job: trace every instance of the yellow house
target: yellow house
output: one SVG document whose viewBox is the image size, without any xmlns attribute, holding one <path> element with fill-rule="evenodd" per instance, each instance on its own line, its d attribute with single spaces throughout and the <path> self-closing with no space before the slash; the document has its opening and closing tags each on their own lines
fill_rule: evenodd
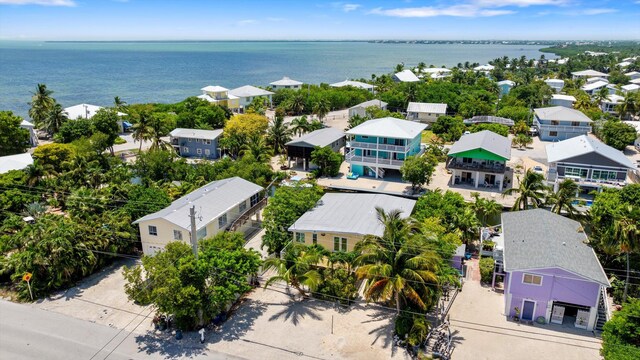
<svg viewBox="0 0 640 360">
<path fill-rule="evenodd" d="M 381 194 L 327 193 L 318 201 L 315 207 L 301 216 L 288 230 L 293 233 L 293 241 L 309 245 L 318 244 L 331 251 L 352 251 L 357 243 L 367 234 L 382 236 L 384 228 L 377 217 L 376 207 L 382 207 L 386 213 L 396 209 L 402 211 L 401 216 L 405 218 L 410 216 L 417 201 L 394 196 Z"/>
<path fill-rule="evenodd" d="M 204 87 L 200 90 L 204 93 L 198 96 L 198 98 L 206 100 L 210 102 L 218 105 L 225 106 L 232 110 L 238 110 L 240 107 L 240 99 L 236 96 L 232 94 L 229 94 L 229 89 L 225 88 L 221 86 L 213 86 L 209 85 L 209 86 Z"/>
<path fill-rule="evenodd" d="M 157 212 L 144 216 L 133 223 L 138 224 L 144 255 L 153 255 L 164 248 L 169 242 L 178 241 L 190 242 L 190 208 L 195 205 L 196 217 L 196 232 L 198 240 L 203 238 L 210 237 L 230 227 L 240 216 L 253 213 L 256 207 L 262 206 L 261 197 L 262 187 L 238 177 L 234 177 L 212 182 L 176 200 L 169 206 Z M 237 230 L 244 231 L 253 226 L 251 220 Z"/>
</svg>

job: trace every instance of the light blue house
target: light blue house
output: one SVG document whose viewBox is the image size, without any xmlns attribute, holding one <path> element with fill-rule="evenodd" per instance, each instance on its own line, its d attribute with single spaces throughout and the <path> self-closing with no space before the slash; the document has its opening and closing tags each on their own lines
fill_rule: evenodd
<svg viewBox="0 0 640 360">
<path fill-rule="evenodd" d="M 428 124 L 424 124 L 390 117 L 386 117 L 367 121 L 358 126 L 353 128 L 346 132 L 348 139 L 346 146 L 346 160 L 350 165 L 350 171 L 360 176 L 369 176 L 379 178 L 383 178 L 387 170 L 398 172 L 407 156 L 422 155 L 425 149 L 421 146 L 421 134 Z"/>
<path fill-rule="evenodd" d="M 208 159 L 215 159 L 220 158 L 218 142 L 219 138 L 223 131 L 222 129 L 214 130 L 189 129 L 183 128 L 177 128 L 170 132 L 170 141 L 177 154 L 183 157 L 192 157 Z"/>
<path fill-rule="evenodd" d="M 561 106 L 554 106 L 556 107 L 540 108 L 534 109 L 534 117 L 533 124 L 538 130 L 540 139 L 544 141 L 558 141 L 567 139 L 582 135 L 586 135 L 591 129 L 592 120 L 581 112 L 577 110 Z"/>
<path fill-rule="evenodd" d="M 497 83 L 500 90 L 500 97 L 501 97 L 509 93 L 511 89 L 515 86 L 515 82 L 514 82 L 510 80 L 502 80 L 504 81 L 500 81 Z"/>
</svg>

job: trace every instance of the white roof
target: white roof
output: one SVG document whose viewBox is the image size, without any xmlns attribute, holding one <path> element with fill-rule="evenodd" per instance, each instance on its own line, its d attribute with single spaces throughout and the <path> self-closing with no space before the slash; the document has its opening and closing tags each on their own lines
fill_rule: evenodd
<svg viewBox="0 0 640 360">
<path fill-rule="evenodd" d="M 587 85 L 588 84 L 600 81 L 604 82 L 609 83 L 608 79 L 600 77 L 591 77 L 586 80 Z"/>
<path fill-rule="evenodd" d="M 574 102 L 576 101 L 576 98 L 574 96 L 568 95 L 556 94 L 552 94 L 552 99 L 555 100 L 562 100 Z"/>
<path fill-rule="evenodd" d="M 200 229 L 224 213 L 237 206 L 243 201 L 260 192 L 263 188 L 239 177 L 234 177 L 212 182 L 174 201 L 167 207 L 155 213 L 147 215 L 135 221 L 134 224 L 155 219 L 163 219 L 176 225 L 184 229 L 190 229 L 189 208 L 194 205 L 198 214 L 196 221 L 196 228 Z"/>
<path fill-rule="evenodd" d="M 248 97 L 265 96 L 272 95 L 275 93 L 249 85 L 244 86 L 240 87 L 230 90 L 229 89 L 229 94 L 239 97 Z"/>
<path fill-rule="evenodd" d="M 337 141 L 345 137 L 344 132 L 339 129 L 330 127 L 325 128 L 316 130 L 312 132 L 305 134 L 298 138 L 292 140 L 286 143 L 286 145 L 291 146 L 313 147 L 317 146 L 322 147 L 328 146 Z"/>
<path fill-rule="evenodd" d="M 636 71 L 633 71 L 626 73 L 623 75 L 630 77 L 636 75 L 640 75 L 640 72 Z"/>
<path fill-rule="evenodd" d="M 367 89 L 367 90 L 375 88 L 375 86 L 365 83 L 357 81 L 346 80 L 341 82 L 330 84 L 330 86 L 335 87 L 339 87 L 350 86 L 358 88 Z"/>
<path fill-rule="evenodd" d="M 230 90 L 221 86 L 212 86 L 210 85 L 202 88 L 201 87 L 201 91 L 212 92 L 225 92 Z"/>
<path fill-rule="evenodd" d="M 202 95 L 198 95 L 197 98 L 209 101 L 210 102 L 218 102 L 219 100 L 212 97 L 207 94 L 200 94 Z M 230 100 L 237 99 L 239 98 L 231 94 L 228 94 L 226 99 L 223 100 Z"/>
<path fill-rule="evenodd" d="M 511 86 L 515 86 L 515 82 L 514 82 L 510 80 L 505 80 L 497 82 L 498 85 L 506 85 L 504 84 Z"/>
<path fill-rule="evenodd" d="M 23 127 L 35 127 L 33 126 L 35 125 L 30 122 L 26 120 L 22 120 L 20 126 Z"/>
<path fill-rule="evenodd" d="M 222 129 L 214 130 L 191 129 L 185 128 L 177 128 L 170 132 L 171 137 L 189 138 L 198 139 L 204 139 L 213 140 L 217 138 L 221 135 L 223 131 Z"/>
<path fill-rule="evenodd" d="M 623 61 L 623 62 L 616 64 L 616 66 L 621 67 L 627 67 L 632 64 L 631 62 L 627 61 Z"/>
<path fill-rule="evenodd" d="M 387 103 L 383 101 L 377 99 L 373 99 L 373 100 L 366 101 L 356 105 L 350 108 L 350 109 L 361 108 L 365 108 L 365 109 L 372 106 L 376 106 L 381 108 L 387 106 Z"/>
<path fill-rule="evenodd" d="M 417 82 L 421 80 L 411 71 L 412 70 L 406 69 L 400 72 L 399 72 L 394 75 L 399 81 L 404 82 Z"/>
<path fill-rule="evenodd" d="M 640 84 L 640 78 L 636 79 L 634 79 L 630 80 L 630 83 L 635 84 Z"/>
<path fill-rule="evenodd" d="M 270 85 L 277 86 L 289 86 L 302 85 L 303 83 L 304 82 L 297 81 L 285 76 L 280 80 L 275 81 L 270 83 Z"/>
<path fill-rule="evenodd" d="M 346 133 L 352 135 L 359 135 L 380 137 L 402 139 L 412 139 L 419 135 L 428 126 L 426 124 L 389 117 L 369 120 L 347 131 Z"/>
<path fill-rule="evenodd" d="M 635 128 L 638 133 L 640 134 L 640 122 L 638 121 L 623 121 L 623 123 L 624 123 L 631 126 Z"/>
<path fill-rule="evenodd" d="M 79 104 L 70 107 L 64 108 L 64 112 L 66 113 L 68 118 L 74 120 L 79 118 L 83 118 L 88 119 L 92 118 L 102 107 L 94 105 L 88 104 Z"/>
<path fill-rule="evenodd" d="M 20 170 L 24 169 L 28 166 L 33 164 L 33 159 L 30 153 L 23 153 L 19 154 L 0 157 L 0 174 L 8 172 L 12 170 Z"/>
<path fill-rule="evenodd" d="M 621 89 L 626 92 L 630 92 L 637 91 L 640 89 L 640 85 L 636 84 L 629 84 L 621 86 Z"/>
<path fill-rule="evenodd" d="M 546 145 L 547 159 L 549 163 L 557 162 L 583 155 L 591 153 L 596 153 L 630 169 L 635 169 L 634 163 L 620 151 L 603 143 L 598 140 L 584 135 L 583 135 Z"/>
<path fill-rule="evenodd" d="M 332 193 L 331 193 L 327 193 L 320 199 L 315 207 L 304 214 L 287 230 L 292 231 L 304 231 L 336 233 L 345 233 L 363 235 L 383 235 L 384 227 L 377 217 L 376 207 L 381 207 L 387 212 L 398 209 L 402 211 L 401 217 L 406 218 L 410 216 L 417 201 L 398 197 L 381 194 Z"/>
<path fill-rule="evenodd" d="M 416 113 L 434 113 L 445 114 L 447 109 L 447 104 L 441 103 L 429 103 L 409 102 L 407 109 L 407 112 Z"/>
<path fill-rule="evenodd" d="M 608 82 L 600 81 L 595 81 L 597 82 L 590 83 L 582 86 L 581 89 L 585 91 L 590 91 L 598 89 L 604 87 L 608 85 Z"/>
<path fill-rule="evenodd" d="M 601 72 L 589 69 L 589 70 L 578 71 L 576 72 L 572 72 L 572 75 L 576 76 L 595 77 L 607 77 L 610 75 Z"/>
<path fill-rule="evenodd" d="M 560 79 L 547 79 L 543 81 L 546 83 L 563 84 L 564 84 L 564 80 Z"/>
<path fill-rule="evenodd" d="M 535 114 L 539 119 L 546 120 L 552 120 L 564 122 L 586 122 L 590 123 L 593 122 L 590 118 L 583 114 L 581 111 L 561 106 L 553 106 L 555 107 L 539 108 L 534 109 Z"/>
<path fill-rule="evenodd" d="M 624 97 L 616 94 L 612 94 L 608 96 L 607 99 L 602 101 L 603 102 L 609 103 L 612 104 L 616 104 L 621 103 L 624 99 Z"/>
<path fill-rule="evenodd" d="M 451 70 L 446 68 L 425 68 L 420 72 L 425 73 L 434 74 L 443 73 L 447 73 L 451 72 Z"/>
<path fill-rule="evenodd" d="M 473 70 L 476 71 L 489 71 L 494 69 L 495 68 L 494 66 L 489 64 L 484 64 L 486 65 L 481 65 L 474 68 Z"/>
</svg>

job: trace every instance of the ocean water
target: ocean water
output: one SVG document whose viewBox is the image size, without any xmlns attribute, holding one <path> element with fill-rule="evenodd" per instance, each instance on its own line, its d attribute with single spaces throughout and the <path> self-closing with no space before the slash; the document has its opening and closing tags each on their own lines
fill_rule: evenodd
<svg viewBox="0 0 640 360">
<path fill-rule="evenodd" d="M 330 83 L 352 78 L 370 78 L 372 74 L 390 73 L 398 63 L 413 67 L 420 61 L 437 66 L 452 66 L 465 61 L 483 63 L 501 56 L 540 58 L 539 45 L 461 44 L 398 44 L 355 42 L 246 42 L 0 42 L 0 110 L 9 110 L 26 117 L 31 94 L 39 83 L 44 83 L 54 92 L 53 97 L 65 107 L 81 103 L 109 106 L 116 95 L 129 103 L 154 102 L 166 103 L 179 101 L 189 96 L 201 94 L 199 89 L 207 85 L 218 85 L 231 88 L 249 84 L 262 86 L 286 76 L 308 83 Z"/>
</svg>

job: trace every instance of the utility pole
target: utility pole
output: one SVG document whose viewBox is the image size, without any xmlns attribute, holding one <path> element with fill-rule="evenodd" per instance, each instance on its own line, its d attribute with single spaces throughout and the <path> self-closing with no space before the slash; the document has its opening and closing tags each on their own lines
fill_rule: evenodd
<svg viewBox="0 0 640 360">
<path fill-rule="evenodd" d="M 191 223 L 190 240 L 196 260 L 198 259 L 197 237 L 196 227 L 195 206 L 190 207 L 190 215 L 189 215 Z"/>
</svg>

